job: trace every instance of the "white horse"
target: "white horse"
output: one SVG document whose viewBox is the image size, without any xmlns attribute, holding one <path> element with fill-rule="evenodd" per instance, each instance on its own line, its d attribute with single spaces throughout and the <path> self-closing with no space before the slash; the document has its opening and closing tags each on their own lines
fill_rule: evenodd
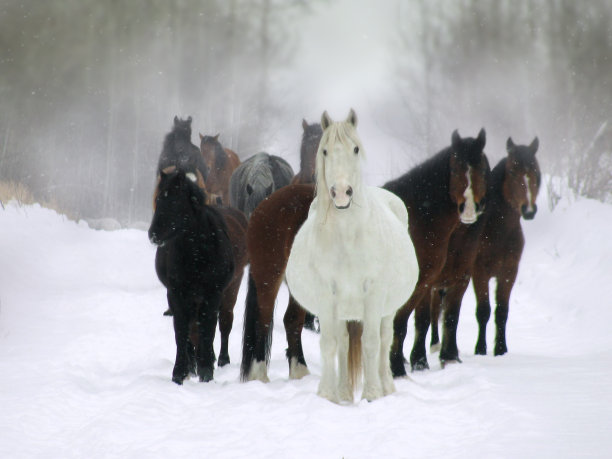
<svg viewBox="0 0 612 459">
<path fill-rule="evenodd" d="M 408 299 L 415 285 L 418 274 L 418 266 L 414 248 L 408 233 L 408 216 L 404 203 L 397 197 L 384 189 L 362 185 L 361 164 L 364 152 L 356 131 L 357 117 L 352 109 L 345 122 L 333 122 L 327 113 L 323 113 L 321 124 L 324 131 L 316 157 L 316 196 L 310 208 L 308 217 L 296 235 L 286 269 L 287 284 L 294 298 L 306 309 L 318 316 L 320 324 L 320 345 L 322 360 L 322 374 L 317 394 L 334 402 L 352 402 L 356 379 L 361 376 L 361 360 L 363 360 L 363 386 L 362 397 L 371 401 L 395 391 L 389 361 L 389 354 L 393 331 L 392 324 L 395 313 Z M 338 363 L 338 377 L 336 371 L 336 352 Z M 363 352 L 355 349 L 361 344 Z M 361 342 L 358 337 L 362 329 Z"/>
</svg>

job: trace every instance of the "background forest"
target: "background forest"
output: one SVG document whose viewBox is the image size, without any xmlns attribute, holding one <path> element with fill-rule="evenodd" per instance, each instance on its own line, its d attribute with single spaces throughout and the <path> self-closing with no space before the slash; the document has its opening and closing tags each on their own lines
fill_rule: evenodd
<svg viewBox="0 0 612 459">
<path fill-rule="evenodd" d="M 404 172 L 448 144 L 455 128 L 464 136 L 475 135 L 483 125 L 487 130 L 487 152 L 493 166 L 504 154 L 505 139 L 510 135 L 518 143 L 529 143 L 536 134 L 541 139 L 539 156 L 544 172 L 563 178 L 572 192 L 605 201 L 612 198 L 612 3 L 608 0 L 491 1 L 465 0 L 390 0 L 383 2 L 312 0 L 123 1 L 65 0 L 32 1 L 3 0 L 0 4 L 0 181 L 25 184 L 38 201 L 50 201 L 77 218 L 115 217 L 125 225 L 150 219 L 154 172 L 161 145 L 175 115 L 193 117 L 193 142 L 199 145 L 198 134 L 220 134 L 220 141 L 244 159 L 262 150 L 285 157 L 298 170 L 302 118 L 315 123 L 326 108 L 334 118 L 343 118 L 352 106 L 361 118 L 361 135 L 369 155 L 369 180 L 375 185 Z"/>
</svg>

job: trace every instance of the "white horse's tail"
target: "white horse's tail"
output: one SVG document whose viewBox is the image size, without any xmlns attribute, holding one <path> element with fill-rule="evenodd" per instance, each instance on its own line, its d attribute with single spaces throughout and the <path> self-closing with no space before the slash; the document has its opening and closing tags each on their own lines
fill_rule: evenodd
<svg viewBox="0 0 612 459">
<path fill-rule="evenodd" d="M 354 392 L 359 384 L 362 371 L 362 343 L 363 323 L 358 321 L 347 321 L 347 328 L 349 335 L 348 364 L 348 374 L 351 391 Z"/>
</svg>

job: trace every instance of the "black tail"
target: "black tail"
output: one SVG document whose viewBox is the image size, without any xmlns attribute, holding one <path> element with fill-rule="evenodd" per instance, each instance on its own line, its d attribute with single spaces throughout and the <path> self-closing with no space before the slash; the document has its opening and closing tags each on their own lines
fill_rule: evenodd
<svg viewBox="0 0 612 459">
<path fill-rule="evenodd" d="M 264 345 L 264 355 L 257 355 L 257 346 L 258 342 L 257 331 L 259 324 L 259 309 L 256 285 L 250 273 L 249 275 L 248 288 L 245 305 L 245 309 L 243 329 L 243 343 L 241 369 L 240 376 L 242 382 L 247 381 L 254 360 L 261 361 L 265 359 L 266 365 L 269 363 L 272 338 L 272 330 L 274 324 L 270 323 L 267 329 L 267 334 Z"/>
</svg>

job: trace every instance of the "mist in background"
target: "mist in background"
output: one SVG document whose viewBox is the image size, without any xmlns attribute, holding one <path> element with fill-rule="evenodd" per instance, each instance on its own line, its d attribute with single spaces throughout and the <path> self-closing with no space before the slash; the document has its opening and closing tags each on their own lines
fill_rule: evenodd
<svg viewBox="0 0 612 459">
<path fill-rule="evenodd" d="M 530 143 L 536 135 L 541 140 L 538 155 L 544 172 L 563 178 L 574 193 L 612 202 L 612 3 L 608 0 L 573 1 L 389 0 L 385 2 L 313 0 L 126 1 L 72 0 L 25 1 L 3 0 L 0 4 L 0 181 L 24 183 L 39 200 L 52 201 L 77 218 L 115 217 L 125 224 L 149 220 L 156 165 L 165 134 L 171 129 L 174 116 L 193 117 L 192 142 L 199 146 L 198 133 L 216 135 L 243 159 L 263 150 L 284 157 L 298 170 L 302 119 L 317 123 L 324 109 L 335 119 L 344 119 L 352 106 L 359 116 L 359 132 L 367 152 L 367 182 L 380 186 L 449 144 L 454 128 L 463 136 L 475 136 L 482 126 L 487 130 L 487 152 L 492 166 L 504 156 L 508 135 L 518 144 Z"/>
</svg>

